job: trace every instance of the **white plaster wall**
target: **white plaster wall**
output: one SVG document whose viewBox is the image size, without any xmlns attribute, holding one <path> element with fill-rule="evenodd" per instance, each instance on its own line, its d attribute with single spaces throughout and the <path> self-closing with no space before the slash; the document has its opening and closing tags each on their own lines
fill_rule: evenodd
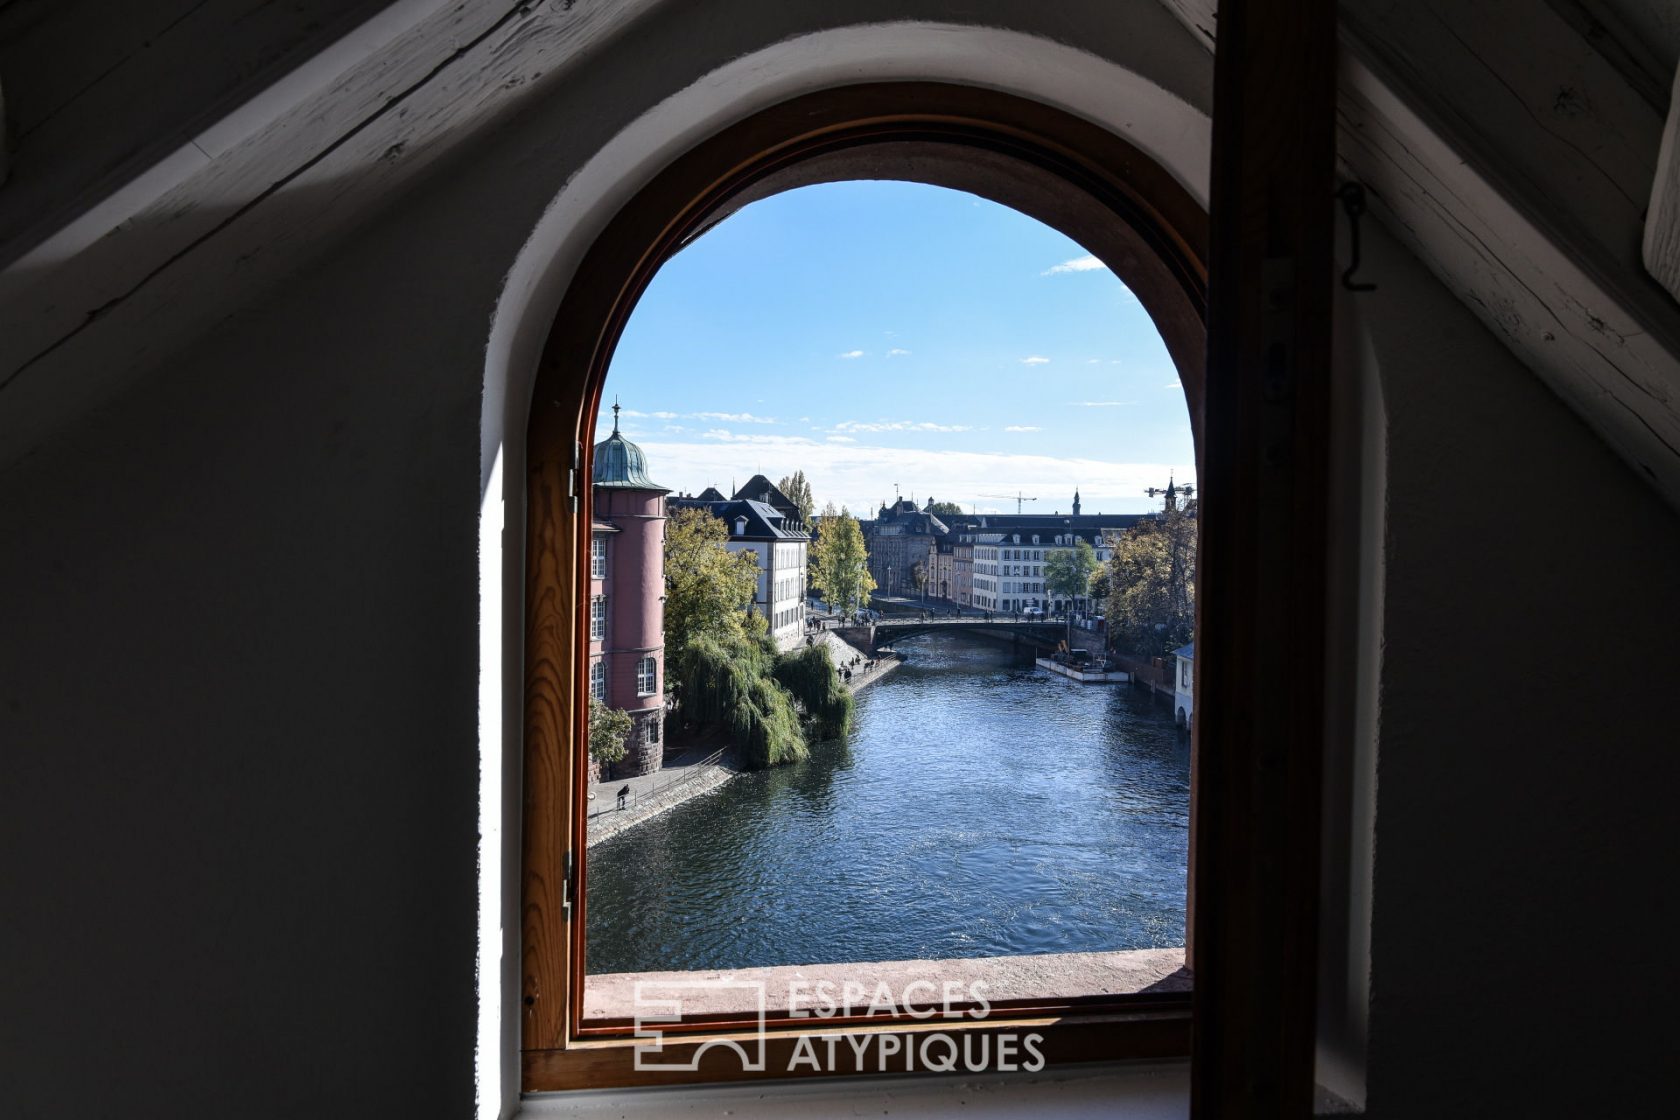
<svg viewBox="0 0 1680 1120">
<path fill-rule="evenodd" d="M 503 1066 L 481 1071 L 505 1099 L 516 1083 L 512 1016 L 478 1018 L 474 974 L 481 767 L 508 807 L 520 804 L 516 770 L 479 742 L 517 744 L 519 632 L 495 596 L 519 585 L 523 414 L 537 340 L 587 234 L 688 135 L 808 84 L 882 76 L 973 76 L 1135 125 L 1146 148 L 1177 156 L 1199 190 L 1207 57 L 1153 4 L 740 2 L 669 6 L 578 70 L 542 105 L 490 133 L 278 291 L 262 292 L 119 398 L 91 409 L 0 480 L 0 877 L 7 899 L 0 929 L 0 1104 L 8 1115 L 466 1115 L 474 1106 L 474 1031 L 502 1037 Z M 1664 1065 L 1674 909 L 1661 889 L 1672 840 L 1658 796 L 1679 778 L 1666 695 L 1680 530 L 1665 507 L 1418 265 L 1383 236 L 1367 233 L 1367 272 L 1382 288 L 1359 300 L 1384 377 L 1387 504 L 1383 546 L 1380 792 L 1372 902 L 1368 1096 L 1378 1117 L 1643 1115 Z M 1188 108 L 1176 123 L 1141 112 L 1092 59 L 1105 55 L 1157 76 Z M 827 26 L 908 14 L 958 25 L 843 36 L 770 57 L 751 53 Z M 637 118 L 734 59 L 673 117 Z M 505 534 L 492 484 L 498 461 L 509 486 Z M 1046 37 L 1047 46 L 975 29 L 1004 26 Z M 511 980 L 516 953 L 485 954 Z M 504 863 L 503 914 L 516 902 Z"/>
</svg>

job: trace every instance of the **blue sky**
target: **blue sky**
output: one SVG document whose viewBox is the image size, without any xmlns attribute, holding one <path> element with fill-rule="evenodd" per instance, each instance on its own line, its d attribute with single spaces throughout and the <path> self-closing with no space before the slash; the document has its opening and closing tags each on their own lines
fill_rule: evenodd
<svg viewBox="0 0 1680 1120">
<path fill-rule="evenodd" d="M 605 402 L 622 401 L 624 434 L 644 447 L 653 479 L 680 492 L 729 487 L 761 471 L 774 480 L 801 468 L 811 480 L 819 509 L 829 500 L 866 514 L 898 489 L 924 503 L 929 496 L 992 512 L 1014 512 L 1015 501 L 985 495 L 1027 493 L 1026 513 L 1067 512 L 1076 486 L 1088 512 L 1131 512 L 1155 508 L 1144 487 L 1193 480 L 1193 453 L 1185 401 L 1161 338 L 1135 296 L 1076 242 L 1014 211 L 960 192 L 902 182 L 850 182 L 797 189 L 750 205 L 687 246 L 661 269 L 632 315 L 609 370 Z M 605 411 L 596 438 L 611 430 L 611 413 Z"/>
</svg>

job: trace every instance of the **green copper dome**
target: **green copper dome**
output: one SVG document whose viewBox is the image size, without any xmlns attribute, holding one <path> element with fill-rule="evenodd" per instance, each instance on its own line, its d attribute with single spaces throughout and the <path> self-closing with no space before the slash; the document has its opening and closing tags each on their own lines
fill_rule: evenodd
<svg viewBox="0 0 1680 1120">
<path fill-rule="evenodd" d="M 613 433 L 594 447 L 592 484 L 599 487 L 651 490 L 669 493 L 668 489 L 651 480 L 647 475 L 645 454 L 637 445 L 625 439 L 619 432 L 617 418 L 619 407 L 615 402 L 614 409 L 615 419 Z"/>
</svg>

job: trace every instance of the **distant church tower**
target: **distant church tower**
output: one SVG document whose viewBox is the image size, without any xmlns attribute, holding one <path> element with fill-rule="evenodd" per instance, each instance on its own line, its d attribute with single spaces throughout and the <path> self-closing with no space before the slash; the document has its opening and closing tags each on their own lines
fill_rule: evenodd
<svg viewBox="0 0 1680 1120">
<path fill-rule="evenodd" d="M 1081 503 L 1078 490 L 1076 489 L 1073 499 L 1072 506 L 1072 516 L 1080 516 Z"/>
</svg>

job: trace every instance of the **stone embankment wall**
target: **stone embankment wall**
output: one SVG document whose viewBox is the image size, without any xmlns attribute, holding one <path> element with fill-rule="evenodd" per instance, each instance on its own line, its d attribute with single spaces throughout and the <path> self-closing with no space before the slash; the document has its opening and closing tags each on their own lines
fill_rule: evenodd
<svg viewBox="0 0 1680 1120">
<path fill-rule="evenodd" d="M 587 845 L 592 846 L 657 816 L 688 800 L 716 789 L 740 773 L 730 756 L 726 756 L 720 763 L 680 784 L 637 802 L 634 806 L 622 811 L 609 810 L 589 820 L 587 827 Z"/>
</svg>

